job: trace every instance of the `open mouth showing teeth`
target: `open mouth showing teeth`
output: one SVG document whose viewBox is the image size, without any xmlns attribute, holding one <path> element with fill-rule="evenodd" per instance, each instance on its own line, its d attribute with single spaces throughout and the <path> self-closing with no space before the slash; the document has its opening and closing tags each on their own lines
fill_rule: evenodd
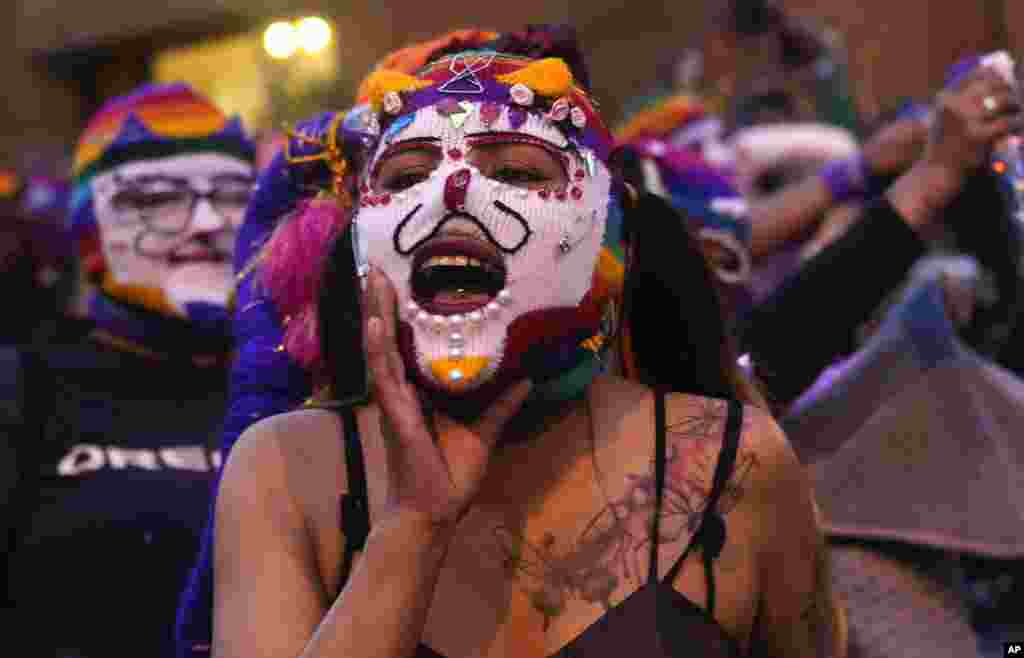
<svg viewBox="0 0 1024 658">
<path fill-rule="evenodd" d="M 468 313 L 483 307 L 495 299 L 506 283 L 506 270 L 500 255 L 489 245 L 478 239 L 462 237 L 440 237 L 431 240 L 418 249 L 414 257 L 411 284 L 414 301 L 430 314 L 445 315 Z"/>
</svg>

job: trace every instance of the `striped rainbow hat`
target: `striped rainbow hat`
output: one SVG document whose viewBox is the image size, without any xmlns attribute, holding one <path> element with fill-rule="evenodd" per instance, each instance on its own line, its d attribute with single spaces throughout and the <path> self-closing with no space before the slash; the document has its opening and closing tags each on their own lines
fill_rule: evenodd
<svg viewBox="0 0 1024 658">
<path fill-rule="evenodd" d="M 256 147 L 246 133 L 239 118 L 228 118 L 213 104 L 184 83 L 146 85 L 128 94 L 108 101 L 89 122 L 75 150 L 72 168 L 72 193 L 67 221 L 85 270 L 92 275 L 101 273 L 105 268 L 99 244 L 98 227 L 93 209 L 91 179 L 98 174 L 129 161 L 151 159 L 198 152 L 215 152 L 228 154 L 250 162 L 254 160 Z"/>
<path fill-rule="evenodd" d="M 158 157 L 194 151 L 225 151 L 247 160 L 254 157 L 254 145 L 246 135 L 238 118 L 229 119 L 213 104 L 184 83 L 146 85 L 131 93 L 111 100 L 104 105 L 89 122 L 76 148 L 72 172 L 75 182 L 79 183 L 101 171 L 129 160 Z"/>
</svg>

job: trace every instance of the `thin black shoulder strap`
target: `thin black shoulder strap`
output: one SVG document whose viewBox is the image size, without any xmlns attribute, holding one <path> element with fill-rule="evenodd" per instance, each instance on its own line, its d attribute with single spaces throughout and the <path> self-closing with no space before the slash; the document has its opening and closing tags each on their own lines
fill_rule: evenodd
<svg viewBox="0 0 1024 658">
<path fill-rule="evenodd" d="M 743 405 L 738 400 L 728 400 L 728 413 L 723 444 L 718 458 L 711 488 L 698 529 L 683 554 L 673 566 L 666 580 L 670 583 L 675 581 L 683 563 L 693 547 L 697 544 L 701 544 L 707 587 L 707 612 L 713 616 L 715 605 L 715 591 L 713 563 L 720 553 L 726 540 L 726 528 L 724 520 L 716 510 L 717 505 L 733 472 L 743 425 Z"/>
<path fill-rule="evenodd" d="M 370 530 L 368 497 L 364 459 L 355 413 L 351 406 L 346 406 L 340 410 L 343 423 L 343 438 L 345 449 L 348 485 L 348 492 L 341 497 L 341 523 L 346 539 L 342 572 L 342 583 L 348 580 L 355 552 L 363 548 Z"/>
<path fill-rule="evenodd" d="M 665 475 L 666 467 L 666 431 L 665 392 L 655 391 L 655 423 L 656 433 L 655 456 L 655 486 L 656 495 L 654 513 L 652 524 L 651 548 L 649 562 L 649 582 L 656 583 L 658 579 L 658 542 Z"/>
</svg>

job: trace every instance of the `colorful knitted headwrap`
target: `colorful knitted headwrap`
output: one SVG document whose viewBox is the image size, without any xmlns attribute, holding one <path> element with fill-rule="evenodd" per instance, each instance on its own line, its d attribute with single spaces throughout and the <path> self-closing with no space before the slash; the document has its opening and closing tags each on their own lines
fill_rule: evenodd
<svg viewBox="0 0 1024 658">
<path fill-rule="evenodd" d="M 687 94 L 678 94 L 653 99 L 650 103 L 632 114 L 615 130 L 616 141 L 620 144 L 629 144 L 648 139 L 670 140 L 681 131 L 701 120 L 707 118 L 709 114 L 703 102 L 697 97 Z"/>
<path fill-rule="evenodd" d="M 620 152 L 627 153 L 648 191 L 664 198 L 681 211 L 695 235 L 705 233 L 724 243 L 746 264 L 742 269 L 749 270 L 749 249 L 751 230 L 742 198 L 732 179 L 731 172 L 713 164 L 705 157 L 700 125 L 711 120 L 700 100 L 688 95 L 677 95 L 656 100 L 630 117 L 615 132 Z"/>
<path fill-rule="evenodd" d="M 710 229 L 728 232 L 745 248 L 749 248 L 751 229 L 745 215 L 745 207 L 738 191 L 728 176 L 714 167 L 694 151 L 669 145 L 659 140 L 643 140 L 631 146 L 641 159 L 645 185 L 649 191 L 669 200 L 678 209 L 684 212 L 694 230 Z"/>
<path fill-rule="evenodd" d="M 98 246 L 96 219 L 93 212 L 90 182 L 94 176 L 129 161 L 153 159 L 190 153 L 209 152 L 223 153 L 251 162 L 255 155 L 255 146 L 246 134 L 238 118 L 227 118 L 216 106 L 183 83 L 144 86 L 129 94 L 108 101 L 89 122 L 75 150 L 72 172 L 74 186 L 69 217 L 72 234 L 79 242 L 84 266 L 94 275 L 103 270 L 103 262 Z"/>
</svg>

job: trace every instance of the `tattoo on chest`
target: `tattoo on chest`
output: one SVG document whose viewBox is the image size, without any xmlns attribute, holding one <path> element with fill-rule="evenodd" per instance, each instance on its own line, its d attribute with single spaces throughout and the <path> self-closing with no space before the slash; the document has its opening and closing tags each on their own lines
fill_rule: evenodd
<svg viewBox="0 0 1024 658">
<path fill-rule="evenodd" d="M 544 616 L 544 630 L 548 629 L 551 619 L 560 615 L 569 599 L 579 598 L 590 603 L 599 603 L 607 609 L 611 607 L 610 597 L 620 582 L 607 563 L 601 559 L 601 555 L 606 549 L 598 544 L 579 542 L 569 550 L 560 553 L 555 547 L 556 541 L 554 534 L 547 533 L 540 545 L 535 545 L 504 527 L 497 527 L 494 534 L 504 554 L 504 565 L 518 581 L 528 595 L 534 608 Z"/>
<path fill-rule="evenodd" d="M 562 614 L 570 600 L 577 599 L 611 608 L 613 594 L 623 582 L 640 585 L 646 577 L 641 568 L 645 554 L 650 554 L 655 525 L 653 521 L 657 504 L 655 462 L 652 458 L 645 473 L 626 473 L 627 485 L 621 496 L 607 502 L 588 522 L 569 546 L 560 549 L 555 534 L 549 531 L 539 543 L 532 543 L 519 533 L 504 526 L 496 527 L 494 534 L 503 565 L 529 597 L 534 608 L 543 615 L 545 631 L 553 619 Z M 685 419 L 667 425 L 666 472 L 657 527 L 657 544 L 662 547 L 687 541 L 697 529 L 701 517 L 707 506 L 725 417 L 725 405 L 709 401 Z M 753 455 L 740 452 L 732 475 L 715 508 L 723 516 L 733 509 L 742 497 L 748 477 L 756 463 Z M 601 480 L 599 469 L 594 476 Z"/>
</svg>

